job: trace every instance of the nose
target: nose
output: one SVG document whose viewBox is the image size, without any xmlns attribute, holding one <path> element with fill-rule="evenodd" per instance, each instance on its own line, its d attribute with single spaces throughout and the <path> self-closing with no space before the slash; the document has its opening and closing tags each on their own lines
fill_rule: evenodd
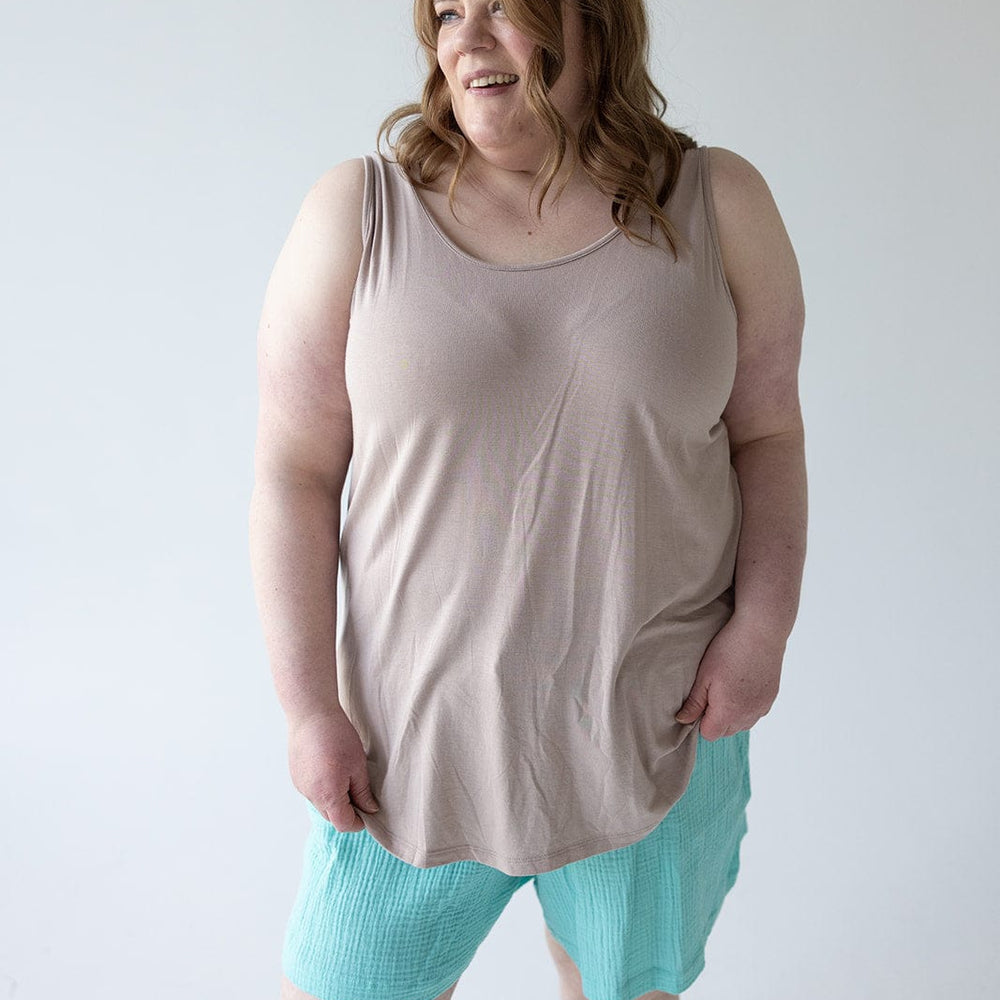
<svg viewBox="0 0 1000 1000">
<path fill-rule="evenodd" d="M 457 51 L 461 54 L 466 54 L 477 49 L 492 49 L 495 45 L 495 39 L 490 31 L 488 17 L 480 12 L 467 11 L 467 15 L 454 34 L 454 39 Z"/>
</svg>

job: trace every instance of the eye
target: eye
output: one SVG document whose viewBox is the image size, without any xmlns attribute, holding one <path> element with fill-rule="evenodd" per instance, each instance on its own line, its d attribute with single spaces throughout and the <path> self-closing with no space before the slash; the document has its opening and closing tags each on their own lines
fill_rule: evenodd
<svg viewBox="0 0 1000 1000">
<path fill-rule="evenodd" d="M 460 16 L 455 10 L 450 9 L 446 9 L 435 14 L 435 20 L 440 24 L 451 23 Z M 504 12 L 504 7 L 503 0 L 494 0 L 489 6 L 490 12 Z"/>
</svg>

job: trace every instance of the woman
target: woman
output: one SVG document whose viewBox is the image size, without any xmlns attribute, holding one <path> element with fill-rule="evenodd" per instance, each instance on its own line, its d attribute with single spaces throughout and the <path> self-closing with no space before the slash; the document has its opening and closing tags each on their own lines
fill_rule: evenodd
<svg viewBox="0 0 1000 1000">
<path fill-rule="evenodd" d="M 729 150 L 703 147 L 659 120 L 666 104 L 646 73 L 647 22 L 641 0 L 415 0 L 415 25 L 431 62 L 422 102 L 389 115 L 379 136 L 409 117 L 394 154 L 348 160 L 327 172 L 308 193 L 268 284 L 259 337 L 260 412 L 250 530 L 255 586 L 279 698 L 288 718 L 290 771 L 312 819 L 301 885 L 284 942 L 282 998 L 429 1000 L 447 997 L 514 891 L 533 882 L 565 999 L 674 998 L 702 971 L 706 938 L 737 872 L 749 792 L 748 733 L 775 701 L 785 643 L 796 615 L 805 548 L 806 485 L 797 378 L 804 309 L 796 259 L 768 187 L 752 164 Z M 337 566 L 345 572 L 344 630 L 337 644 Z M 352 457 L 352 484 L 342 533 L 340 497 Z"/>
</svg>

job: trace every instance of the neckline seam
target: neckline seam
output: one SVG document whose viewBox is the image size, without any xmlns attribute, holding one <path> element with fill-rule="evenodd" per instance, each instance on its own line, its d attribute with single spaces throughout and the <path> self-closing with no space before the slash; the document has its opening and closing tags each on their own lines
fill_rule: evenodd
<svg viewBox="0 0 1000 1000">
<path fill-rule="evenodd" d="M 616 237 L 622 231 L 616 227 L 593 243 L 581 249 L 548 261 L 523 264 L 501 264 L 484 260 L 464 251 L 445 234 L 433 217 L 401 165 L 396 161 L 391 161 L 395 170 L 419 206 L 424 216 L 441 242 L 459 257 L 473 264 L 493 270 L 514 271 L 540 270 L 574 261 L 599 249 Z"/>
</svg>

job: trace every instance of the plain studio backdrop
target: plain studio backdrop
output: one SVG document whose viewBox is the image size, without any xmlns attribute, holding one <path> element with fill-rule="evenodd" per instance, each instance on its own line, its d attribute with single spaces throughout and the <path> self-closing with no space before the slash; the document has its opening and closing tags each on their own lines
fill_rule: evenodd
<svg viewBox="0 0 1000 1000">
<path fill-rule="evenodd" d="M 267 279 L 306 190 L 330 165 L 372 150 L 382 116 L 419 95 L 424 72 L 406 2 L 45 2 L 4 4 L 0 64 L 2 355 L 2 820 L 0 834 L 0 997 L 7 1000 L 164 1000 L 181 997 L 277 1000 L 282 936 L 299 878 L 308 814 L 287 773 L 285 722 L 273 688 L 253 598 L 246 533 L 257 400 L 254 340 Z M 1000 992 L 997 754 L 997 310 L 990 288 L 998 268 L 998 14 L 993 3 L 673 1 L 652 6 L 652 74 L 669 101 L 668 122 L 751 160 L 768 180 L 799 257 L 807 309 L 801 377 L 810 488 L 810 538 L 802 601 L 774 708 L 751 732 L 752 797 L 738 883 L 728 896 L 689 1000 L 993 999 Z M 456 1000 L 553 1000 L 559 994 L 533 889 L 521 888 L 464 974 Z"/>
</svg>

